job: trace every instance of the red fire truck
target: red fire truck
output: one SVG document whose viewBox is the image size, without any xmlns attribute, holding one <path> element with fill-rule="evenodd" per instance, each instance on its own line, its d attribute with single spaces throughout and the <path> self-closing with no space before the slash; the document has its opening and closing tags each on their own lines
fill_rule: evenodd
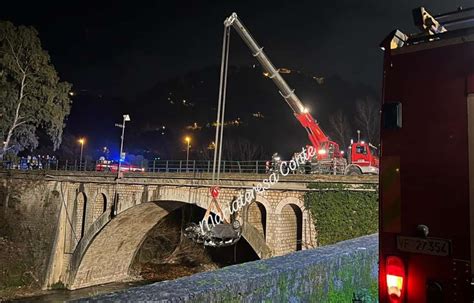
<svg viewBox="0 0 474 303">
<path fill-rule="evenodd" d="M 413 11 L 415 23 L 423 32 L 407 35 L 397 30 L 391 33 L 381 44 L 384 54 L 381 142 L 380 187 L 379 302 L 473 302 L 472 283 L 474 244 L 474 23 L 474 9 L 463 9 L 435 16 L 430 15 L 423 7 Z"/>
</svg>

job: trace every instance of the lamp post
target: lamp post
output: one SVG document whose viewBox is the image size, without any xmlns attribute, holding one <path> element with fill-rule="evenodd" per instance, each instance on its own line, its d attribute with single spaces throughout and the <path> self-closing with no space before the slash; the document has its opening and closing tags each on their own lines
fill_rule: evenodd
<svg viewBox="0 0 474 303">
<path fill-rule="evenodd" d="M 83 148 L 85 140 L 84 138 L 81 138 L 77 141 L 79 142 L 81 146 L 80 151 L 80 157 L 79 166 L 79 170 L 81 170 L 82 162 L 83 152 Z"/>
<path fill-rule="evenodd" d="M 121 139 L 120 152 L 120 156 L 118 165 L 117 176 L 115 184 L 113 203 L 111 212 L 111 216 L 114 217 L 118 214 L 118 198 L 117 187 L 119 183 L 119 179 L 124 175 L 121 171 L 121 163 L 125 157 L 123 157 L 123 145 L 124 139 L 125 123 L 131 121 L 129 115 L 124 113 L 123 118 L 123 123 L 121 124 L 115 124 L 116 127 L 118 127 L 122 128 Z"/>
<path fill-rule="evenodd" d="M 120 151 L 120 157 L 118 165 L 118 177 L 119 179 L 122 175 L 121 174 L 121 164 L 124 159 L 123 154 L 123 144 L 124 140 L 125 122 L 126 122 L 132 121 L 130 119 L 130 116 L 127 114 L 124 114 L 123 117 L 123 123 L 121 124 L 115 124 L 115 126 L 122 128 L 121 140 Z"/>
<path fill-rule="evenodd" d="M 186 172 L 188 172 L 188 166 L 189 158 L 190 142 L 191 139 L 188 135 L 187 137 L 186 135 L 185 140 L 187 144 L 187 149 L 186 164 Z"/>
</svg>

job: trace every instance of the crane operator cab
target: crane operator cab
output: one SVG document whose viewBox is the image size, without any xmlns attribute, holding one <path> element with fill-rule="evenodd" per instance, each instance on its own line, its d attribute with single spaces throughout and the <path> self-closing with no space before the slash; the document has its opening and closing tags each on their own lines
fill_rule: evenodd
<svg viewBox="0 0 474 303">
<path fill-rule="evenodd" d="M 360 141 L 356 142 L 351 142 L 351 145 L 349 147 L 349 154 L 348 156 L 349 164 L 346 169 L 346 174 L 352 175 L 357 174 L 378 174 L 379 168 L 378 149 L 373 145 L 364 141 Z"/>
</svg>

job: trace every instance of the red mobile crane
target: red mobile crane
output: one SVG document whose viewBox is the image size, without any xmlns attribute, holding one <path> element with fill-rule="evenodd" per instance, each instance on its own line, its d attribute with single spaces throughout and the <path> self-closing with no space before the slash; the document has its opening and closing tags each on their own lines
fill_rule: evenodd
<svg viewBox="0 0 474 303">
<path fill-rule="evenodd" d="M 380 45 L 384 51 L 380 181 L 379 192 L 379 298 L 381 303 L 396 302 L 473 302 L 474 296 L 474 117 L 474 8 L 464 9 L 435 16 L 430 15 L 423 7 L 413 10 L 414 23 L 421 28 L 421 33 L 407 35 L 397 30 L 393 31 Z M 414 156 L 413 150 L 424 151 L 422 156 Z"/>
<path fill-rule="evenodd" d="M 352 143 L 350 147 L 349 164 L 343 156 L 337 143 L 329 139 L 319 126 L 317 122 L 302 103 L 298 97 L 285 81 L 279 72 L 271 62 L 263 50 L 253 38 L 250 33 L 240 20 L 235 12 L 224 21 L 225 28 L 233 27 L 244 41 L 261 65 L 264 71 L 279 89 L 280 93 L 292 110 L 295 116 L 307 132 L 310 142 L 317 152 L 315 159 L 322 171 L 333 172 L 337 172 L 347 174 L 354 174 L 369 173 L 378 174 L 378 159 L 374 152 L 374 147 L 363 141 Z"/>
</svg>

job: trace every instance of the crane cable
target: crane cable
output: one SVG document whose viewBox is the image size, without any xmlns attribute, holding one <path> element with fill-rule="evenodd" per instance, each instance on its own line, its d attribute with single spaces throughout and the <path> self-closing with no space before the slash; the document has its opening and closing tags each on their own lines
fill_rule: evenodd
<svg viewBox="0 0 474 303">
<path fill-rule="evenodd" d="M 219 91 L 217 113 L 213 163 L 212 174 L 212 181 L 213 186 L 210 188 L 211 200 L 201 221 L 206 223 L 207 231 L 203 231 L 203 224 L 198 225 L 192 222 L 185 230 L 187 237 L 198 243 L 204 243 L 205 246 L 219 247 L 233 245 L 240 239 L 242 230 L 239 221 L 232 221 L 232 225 L 229 224 L 217 200 L 219 189 L 222 156 L 223 136 L 225 117 L 225 110 L 227 82 L 229 54 L 230 42 L 230 26 L 224 26 L 223 39 Z M 213 228 L 210 229 L 207 223 L 210 217 L 214 228 L 218 224 L 223 223 L 228 225 L 224 227 L 231 226 L 234 236 L 230 239 L 218 229 L 216 232 Z M 216 216 L 214 221 L 210 215 L 214 206 L 216 208 L 216 212 L 220 218 L 219 223 Z"/>
<path fill-rule="evenodd" d="M 219 89 L 218 106 L 216 124 L 215 144 L 214 149 L 213 172 L 212 177 L 212 181 L 218 183 L 220 178 L 220 171 L 222 155 L 222 148 L 224 120 L 225 113 L 226 93 L 227 82 L 228 66 L 229 53 L 230 37 L 230 27 L 225 26 L 224 31 L 223 38 L 222 57 L 221 61 L 220 82 Z"/>
<path fill-rule="evenodd" d="M 218 184 L 220 179 L 220 174 L 222 154 L 223 129 L 224 123 L 226 96 L 229 51 L 230 37 L 230 28 L 226 26 L 224 29 L 221 65 L 218 104 L 216 123 L 216 130 L 214 148 L 214 154 L 212 174 L 212 184 Z M 203 220 L 207 221 L 214 205 L 221 218 L 224 222 L 227 222 L 222 210 L 215 197 L 213 197 L 205 213 Z"/>
</svg>

